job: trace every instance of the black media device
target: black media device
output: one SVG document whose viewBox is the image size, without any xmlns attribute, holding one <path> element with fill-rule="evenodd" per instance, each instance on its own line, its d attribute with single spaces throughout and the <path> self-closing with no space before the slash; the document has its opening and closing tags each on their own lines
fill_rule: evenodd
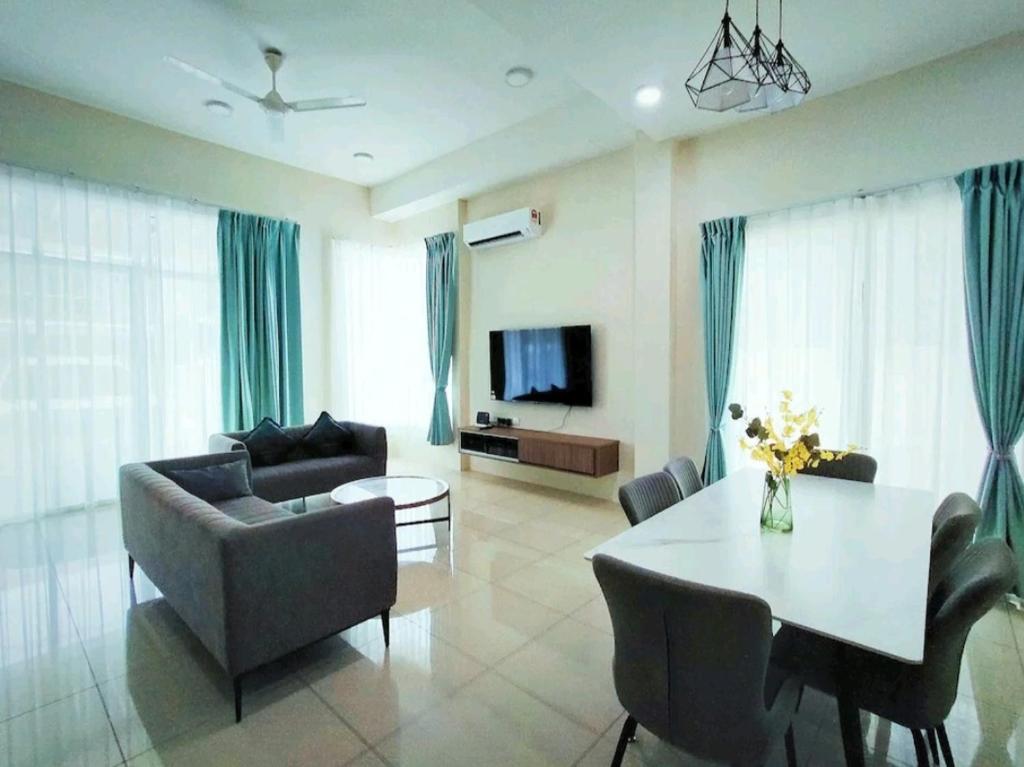
<svg viewBox="0 0 1024 767">
<path fill-rule="evenodd" d="M 494 425 L 490 423 L 490 413 L 485 411 L 479 411 L 476 416 L 476 424 L 481 429 L 489 429 Z"/>
<path fill-rule="evenodd" d="M 589 407 L 593 404 L 592 349 L 591 325 L 577 325 L 561 327 L 490 331 L 490 367 L 491 399 L 501 401 L 544 403 Z"/>
</svg>

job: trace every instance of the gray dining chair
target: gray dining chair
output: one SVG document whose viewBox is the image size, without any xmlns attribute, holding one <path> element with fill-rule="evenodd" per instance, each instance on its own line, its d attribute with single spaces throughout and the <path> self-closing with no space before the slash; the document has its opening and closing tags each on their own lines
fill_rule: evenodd
<svg viewBox="0 0 1024 767">
<path fill-rule="evenodd" d="M 789 627 L 783 627 L 776 638 L 773 662 L 793 673 L 799 673 L 807 685 L 831 695 L 841 690 L 857 708 L 911 729 L 919 766 L 928 766 L 929 760 L 925 737 L 932 729 L 937 735 L 947 767 L 955 767 L 944 723 L 956 699 L 964 647 L 970 630 L 1017 582 L 1017 564 L 1007 544 L 1000 539 L 985 539 L 970 546 L 958 558 L 936 586 L 927 604 L 924 659 L 922 664 L 906 663 Z"/>
<path fill-rule="evenodd" d="M 627 712 L 611 767 L 619 767 L 638 724 L 666 742 L 698 758 L 744 766 L 763 764 L 784 735 L 789 766 L 796 767 L 796 753 L 791 723 L 802 687 L 797 677 L 777 672 L 769 666 L 772 644 L 772 614 L 767 603 L 757 597 L 676 580 L 601 554 L 593 558 L 594 571 L 608 606 L 614 633 L 613 677 L 618 699 Z"/>
<path fill-rule="evenodd" d="M 861 453 L 850 453 L 841 460 L 831 461 L 820 461 L 817 467 L 808 466 L 800 471 L 801 474 L 870 483 L 874 482 L 877 471 L 877 461 L 869 455 Z"/>
<path fill-rule="evenodd" d="M 930 596 L 949 572 L 955 562 L 972 541 L 981 518 L 981 510 L 975 501 L 968 495 L 959 492 L 948 495 L 939 506 L 933 518 L 928 591 Z"/>
<path fill-rule="evenodd" d="M 640 523 L 682 500 L 682 496 L 674 479 L 665 472 L 657 472 L 638 477 L 622 485 L 618 492 L 619 501 L 631 525 L 634 526 Z"/>
<path fill-rule="evenodd" d="M 680 456 L 670 461 L 663 467 L 663 471 L 671 476 L 675 481 L 682 498 L 686 498 L 703 489 L 703 485 L 700 474 L 692 460 L 686 456 Z"/>
</svg>

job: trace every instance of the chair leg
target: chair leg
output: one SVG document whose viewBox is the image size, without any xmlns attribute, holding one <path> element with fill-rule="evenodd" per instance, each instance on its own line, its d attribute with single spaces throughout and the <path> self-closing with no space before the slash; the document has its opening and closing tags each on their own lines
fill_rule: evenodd
<svg viewBox="0 0 1024 767">
<path fill-rule="evenodd" d="M 925 731 L 931 755 L 931 757 L 935 764 L 939 765 L 941 762 L 939 752 L 939 748 L 934 728 L 930 728 Z"/>
<path fill-rule="evenodd" d="M 920 730 L 912 729 L 911 731 L 913 738 L 918 767 L 929 767 L 930 762 L 927 747 L 925 743 L 925 739 Z"/>
<path fill-rule="evenodd" d="M 128 564 L 129 578 L 133 579 L 134 575 L 135 565 L 135 561 L 131 555 L 128 555 Z"/>
<path fill-rule="evenodd" d="M 386 647 L 389 647 L 390 643 L 389 609 L 386 609 L 381 612 L 381 616 L 384 639 Z"/>
<path fill-rule="evenodd" d="M 792 725 L 790 725 L 785 734 L 785 742 L 787 761 L 788 767 L 798 767 L 798 762 L 796 750 L 794 731 Z"/>
<path fill-rule="evenodd" d="M 940 724 L 936 729 L 940 746 L 941 746 L 943 757 L 947 767 L 955 767 L 955 764 L 944 724 Z"/>
<path fill-rule="evenodd" d="M 611 767 L 621 767 L 622 762 L 628 742 L 634 738 L 637 727 L 637 721 L 631 716 L 627 716 L 622 729 L 612 761 Z"/>
<path fill-rule="evenodd" d="M 240 675 L 233 678 L 233 683 L 236 723 L 241 722 L 242 708 L 242 691 L 241 684 L 242 676 Z"/>
</svg>

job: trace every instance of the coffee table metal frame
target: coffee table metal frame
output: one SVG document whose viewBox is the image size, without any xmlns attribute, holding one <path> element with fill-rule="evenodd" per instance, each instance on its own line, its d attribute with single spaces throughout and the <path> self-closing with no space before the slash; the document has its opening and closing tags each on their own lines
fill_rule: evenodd
<svg viewBox="0 0 1024 767">
<path fill-rule="evenodd" d="M 364 479 L 419 479 L 435 481 L 445 487 L 441 493 L 433 497 L 406 504 L 395 504 L 396 511 L 427 506 L 442 500 L 447 500 L 446 516 L 425 519 L 400 522 L 396 522 L 396 527 L 433 523 L 445 521 L 449 530 L 451 529 L 451 504 L 450 487 L 448 483 L 437 478 L 418 475 L 384 475 L 380 477 L 369 477 Z M 350 482 L 340 486 L 342 488 L 348 485 L 357 485 L 362 479 Z"/>
</svg>

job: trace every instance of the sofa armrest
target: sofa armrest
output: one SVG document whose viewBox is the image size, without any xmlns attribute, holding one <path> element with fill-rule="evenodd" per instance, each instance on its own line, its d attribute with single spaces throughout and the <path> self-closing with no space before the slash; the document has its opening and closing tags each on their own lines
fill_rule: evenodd
<svg viewBox="0 0 1024 767">
<path fill-rule="evenodd" d="M 342 422 L 345 427 L 352 431 L 355 439 L 355 452 L 371 457 L 379 462 L 381 468 L 380 473 L 385 475 L 387 458 L 387 440 L 386 431 L 384 427 L 370 425 L 353 422 Z"/>
<path fill-rule="evenodd" d="M 130 464 L 120 468 L 120 501 L 124 542 L 126 549 L 179 615 L 220 663 L 227 667 L 227 646 L 224 628 L 225 593 L 222 539 L 233 528 L 243 526 L 204 501 L 188 493 L 148 464 Z M 187 463 L 191 458 L 182 461 L 161 463 Z"/>
<path fill-rule="evenodd" d="M 234 529 L 224 539 L 229 673 L 241 674 L 276 657 L 375 616 L 394 605 L 397 591 L 397 553 L 394 504 L 390 497 L 333 507 L 285 519 Z"/>
<path fill-rule="evenodd" d="M 247 451 L 245 444 L 239 440 L 224 434 L 219 433 L 210 435 L 208 443 L 210 453 L 221 453 L 235 451 Z"/>
</svg>

